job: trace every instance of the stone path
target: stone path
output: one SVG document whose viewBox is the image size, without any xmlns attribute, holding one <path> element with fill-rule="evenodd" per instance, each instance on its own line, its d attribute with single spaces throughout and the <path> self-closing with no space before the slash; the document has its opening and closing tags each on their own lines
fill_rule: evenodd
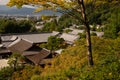
<svg viewBox="0 0 120 80">
<path fill-rule="evenodd" d="M 0 59 L 0 69 L 4 67 L 9 66 L 7 63 L 9 61 L 6 59 Z"/>
</svg>

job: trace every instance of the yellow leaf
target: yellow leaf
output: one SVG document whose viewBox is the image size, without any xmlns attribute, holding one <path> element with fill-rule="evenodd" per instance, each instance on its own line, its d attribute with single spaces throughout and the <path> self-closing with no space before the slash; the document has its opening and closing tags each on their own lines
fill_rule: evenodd
<svg viewBox="0 0 120 80">
<path fill-rule="evenodd" d="M 41 1 L 40 4 L 46 4 L 46 1 Z"/>
<path fill-rule="evenodd" d="M 14 3 L 10 2 L 6 5 L 11 7 L 14 6 Z"/>
</svg>

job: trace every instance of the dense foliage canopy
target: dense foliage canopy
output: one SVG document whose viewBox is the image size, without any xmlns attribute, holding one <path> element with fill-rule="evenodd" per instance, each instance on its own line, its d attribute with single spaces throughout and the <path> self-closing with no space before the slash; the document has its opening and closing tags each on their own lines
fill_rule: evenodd
<svg viewBox="0 0 120 80">
<path fill-rule="evenodd" d="M 10 19 L 0 19 L 0 33 L 22 33 L 31 32 L 33 27 L 34 27 L 32 22 L 24 20 L 20 21 L 18 21 Z"/>
<path fill-rule="evenodd" d="M 65 48 L 67 45 L 64 39 L 63 38 L 59 38 L 55 36 L 51 36 L 48 38 L 48 42 L 46 43 L 41 44 L 40 47 L 42 47 L 47 49 L 53 51 L 60 49 Z"/>
</svg>

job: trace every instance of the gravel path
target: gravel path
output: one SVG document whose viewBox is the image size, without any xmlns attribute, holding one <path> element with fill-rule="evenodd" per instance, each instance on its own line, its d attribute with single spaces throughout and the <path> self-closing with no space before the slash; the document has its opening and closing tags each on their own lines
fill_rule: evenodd
<svg viewBox="0 0 120 80">
<path fill-rule="evenodd" d="M 4 67 L 9 66 L 7 63 L 9 61 L 6 59 L 0 59 L 0 69 Z"/>
</svg>

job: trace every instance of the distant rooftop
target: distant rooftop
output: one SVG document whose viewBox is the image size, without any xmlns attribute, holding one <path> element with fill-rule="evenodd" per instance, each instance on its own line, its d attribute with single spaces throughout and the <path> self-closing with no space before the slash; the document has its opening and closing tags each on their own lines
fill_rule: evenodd
<svg viewBox="0 0 120 80">
<path fill-rule="evenodd" d="M 32 43 L 40 43 L 47 42 L 48 38 L 48 37 L 56 35 L 57 34 L 51 33 L 25 33 L 27 34 L 23 33 L 25 34 L 3 34 L 1 35 L 2 43 L 6 46 L 7 46 L 18 38 L 20 38 L 28 41 Z"/>
<path fill-rule="evenodd" d="M 69 42 L 73 42 L 79 38 L 79 36 L 77 35 L 75 35 L 64 33 L 59 37 L 62 38 L 66 41 Z"/>
<path fill-rule="evenodd" d="M 84 30 L 72 29 L 73 30 L 69 33 L 71 34 L 78 35 L 78 33 L 83 33 L 84 31 Z"/>
</svg>

